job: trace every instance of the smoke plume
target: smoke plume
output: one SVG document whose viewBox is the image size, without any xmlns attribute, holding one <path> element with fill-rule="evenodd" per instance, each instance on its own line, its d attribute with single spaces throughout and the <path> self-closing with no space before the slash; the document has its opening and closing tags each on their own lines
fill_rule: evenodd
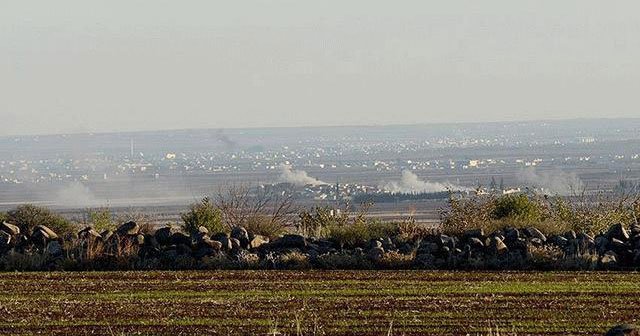
<svg viewBox="0 0 640 336">
<path fill-rule="evenodd" d="M 217 141 L 221 142 L 227 150 L 232 150 L 238 147 L 238 143 L 230 138 L 228 135 L 224 134 L 223 130 L 218 130 L 216 133 L 216 137 Z"/>
<path fill-rule="evenodd" d="M 86 186 L 79 182 L 73 182 L 58 190 L 56 194 L 55 204 L 63 206 L 82 207 L 93 207 L 102 205 L 100 201 L 95 196 L 91 190 Z"/>
<path fill-rule="evenodd" d="M 567 173 L 558 169 L 551 171 L 538 172 L 533 168 L 529 168 L 521 171 L 517 176 L 518 180 L 531 188 L 538 189 L 542 189 L 546 194 L 569 195 L 575 192 L 578 192 L 584 188 L 584 184 L 575 173 Z"/>
<path fill-rule="evenodd" d="M 468 190 L 468 188 L 446 182 L 442 183 L 438 182 L 431 182 L 422 180 L 414 173 L 408 170 L 404 170 L 400 181 L 393 181 L 383 184 L 381 188 L 392 193 L 422 193 L 441 192 L 450 190 L 455 191 L 461 191 Z"/>
<path fill-rule="evenodd" d="M 286 165 L 282 164 L 280 168 L 281 168 L 281 174 L 279 177 L 279 182 L 290 183 L 299 186 L 311 185 L 315 186 L 320 185 L 326 185 L 326 183 L 310 176 L 305 171 L 301 170 L 294 170 L 290 165 Z"/>
</svg>

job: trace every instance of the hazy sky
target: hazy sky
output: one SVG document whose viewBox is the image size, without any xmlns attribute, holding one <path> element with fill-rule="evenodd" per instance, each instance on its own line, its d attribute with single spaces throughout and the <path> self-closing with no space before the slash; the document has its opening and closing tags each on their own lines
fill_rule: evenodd
<svg viewBox="0 0 640 336">
<path fill-rule="evenodd" d="M 214 128 L 271 126 L 422 123 L 587 117 L 640 117 L 640 5 L 639 1 L 541 0 L 468 1 L 282 0 L 242 1 L 87 0 L 69 1 L 0 0 L 0 135 L 19 134 L 208 127 Z"/>
</svg>

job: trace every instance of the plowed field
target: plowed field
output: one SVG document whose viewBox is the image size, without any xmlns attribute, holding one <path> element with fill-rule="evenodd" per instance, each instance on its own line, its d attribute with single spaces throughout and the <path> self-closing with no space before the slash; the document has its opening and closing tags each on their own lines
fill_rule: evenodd
<svg viewBox="0 0 640 336">
<path fill-rule="evenodd" d="M 0 273 L 0 334 L 83 334 L 113 335 L 146 334 L 189 335 L 478 335 L 496 334 L 496 328 L 501 335 L 600 335 L 610 326 L 624 322 L 636 322 L 640 317 L 640 273 L 515 273 L 398 271 L 337 271 L 333 272 L 257 271 L 196 271 L 190 272 L 25 273 Z"/>
</svg>

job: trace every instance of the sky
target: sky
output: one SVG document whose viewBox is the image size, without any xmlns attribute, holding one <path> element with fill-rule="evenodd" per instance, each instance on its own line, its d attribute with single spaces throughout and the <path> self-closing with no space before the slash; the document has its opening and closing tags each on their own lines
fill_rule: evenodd
<svg viewBox="0 0 640 336">
<path fill-rule="evenodd" d="M 343 125 L 368 125 L 616 117 L 639 117 L 640 81 L 640 5 L 639 1 L 545 0 L 487 0 L 483 1 L 379 0 L 240 0 L 234 1 L 198 0 L 60 0 L 54 1 L 0 0 L 0 135 L 147 130 L 163 129 Z"/>
</svg>

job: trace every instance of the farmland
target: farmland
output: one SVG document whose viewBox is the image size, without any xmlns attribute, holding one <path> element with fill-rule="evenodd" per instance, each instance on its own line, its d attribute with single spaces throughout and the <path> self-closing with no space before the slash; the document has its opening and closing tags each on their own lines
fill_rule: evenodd
<svg viewBox="0 0 640 336">
<path fill-rule="evenodd" d="M 114 272 L 0 273 L 0 334 L 125 334 L 300 335 L 422 335 L 426 334 L 485 335 L 498 329 L 500 334 L 535 335 L 598 335 L 613 325 L 623 322 L 636 322 L 640 296 L 640 273 L 567 272 L 559 273 L 488 272 L 370 271 L 194 271 L 188 272 Z"/>
</svg>

